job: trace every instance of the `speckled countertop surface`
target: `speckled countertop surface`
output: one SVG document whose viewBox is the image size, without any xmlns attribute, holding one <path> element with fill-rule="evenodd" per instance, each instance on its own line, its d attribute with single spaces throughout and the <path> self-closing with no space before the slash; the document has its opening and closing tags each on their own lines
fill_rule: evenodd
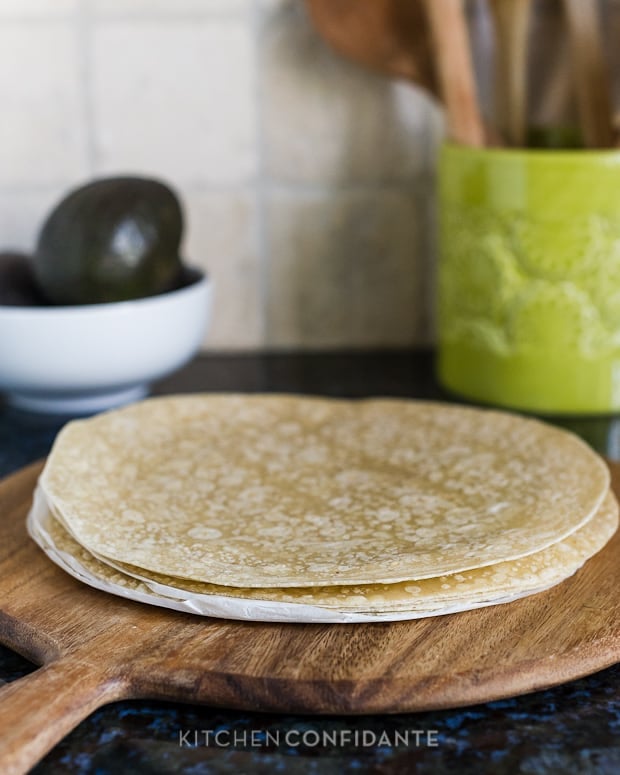
<svg viewBox="0 0 620 775">
<path fill-rule="evenodd" d="M 575 773 L 620 774 L 620 664 L 589 677 L 543 692 L 458 710 L 389 716 L 324 718 L 240 713 L 207 707 L 144 701 L 116 703 L 97 711 L 64 740 L 35 768 L 36 773 L 158 774 L 171 773 L 338 773 L 511 773 L 547 773 L 554 775 Z M 429 353 L 399 353 L 268 356 L 216 356 L 199 358 L 178 374 L 155 387 L 157 393 L 207 390 L 290 391 L 339 396 L 387 395 L 432 398 L 443 397 L 432 379 L 432 359 Z M 0 475 L 5 475 L 46 454 L 63 420 L 0 408 Z M 566 420 L 561 422 L 613 459 L 620 459 L 620 421 L 612 418 Z M 0 645 L 0 682 L 15 680 L 35 668 Z M 343 741 L 339 746 L 317 744 L 325 731 Z"/>
</svg>

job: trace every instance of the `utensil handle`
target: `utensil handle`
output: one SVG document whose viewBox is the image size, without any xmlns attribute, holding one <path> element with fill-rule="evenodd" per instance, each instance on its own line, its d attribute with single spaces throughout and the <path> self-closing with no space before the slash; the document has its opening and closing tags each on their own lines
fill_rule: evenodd
<svg viewBox="0 0 620 775">
<path fill-rule="evenodd" d="M 97 673 L 91 666 L 73 658 L 66 657 L 50 663 L 24 677 L 0 687 L 0 771 L 5 775 L 20 775 L 27 772 L 56 744 L 94 711 L 101 706 L 124 696 L 124 685 L 122 681 Z"/>
<path fill-rule="evenodd" d="M 568 24 L 571 56 L 573 60 L 578 106 L 586 145 L 591 148 L 610 147 L 614 140 L 612 117 L 611 85 L 604 55 L 602 34 L 597 0 L 563 0 L 564 7 Z"/>
<path fill-rule="evenodd" d="M 432 36 L 439 77 L 441 95 L 445 105 L 450 137 L 460 144 L 477 147 L 485 146 L 485 133 L 479 107 L 467 25 L 462 0 L 423 0 Z"/>
<path fill-rule="evenodd" d="M 521 146 L 525 143 L 527 117 L 526 113 L 527 99 L 527 60 L 528 30 L 531 6 L 531 0 L 492 0 L 491 9 L 495 19 L 497 47 L 497 60 L 496 98 L 500 129 L 512 145 Z"/>
</svg>

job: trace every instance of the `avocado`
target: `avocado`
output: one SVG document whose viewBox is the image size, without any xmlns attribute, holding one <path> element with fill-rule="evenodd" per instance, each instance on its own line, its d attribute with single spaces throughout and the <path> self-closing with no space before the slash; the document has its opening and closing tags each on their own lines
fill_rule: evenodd
<svg viewBox="0 0 620 775">
<path fill-rule="evenodd" d="M 42 226 L 33 260 L 34 277 L 41 291 L 52 304 L 68 305 L 113 302 L 156 295 L 178 287 L 182 273 L 179 250 L 183 229 L 183 214 L 179 201 L 171 189 L 160 181 L 138 177 L 113 177 L 93 181 L 73 191 L 57 204 Z"/>
<path fill-rule="evenodd" d="M 0 306 L 11 306 L 30 307 L 45 306 L 45 301 L 37 287 L 32 271 L 30 256 L 22 253 L 11 251 L 1 251 L 0 256 Z"/>
</svg>

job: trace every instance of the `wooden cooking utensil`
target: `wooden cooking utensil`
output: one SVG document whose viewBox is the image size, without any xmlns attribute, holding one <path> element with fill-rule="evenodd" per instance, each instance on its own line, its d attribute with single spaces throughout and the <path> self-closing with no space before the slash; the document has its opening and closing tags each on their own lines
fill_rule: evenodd
<svg viewBox="0 0 620 775">
<path fill-rule="evenodd" d="M 482 147 L 485 143 L 485 132 L 479 108 L 467 26 L 462 0 L 423 0 L 433 40 L 441 95 L 446 110 L 449 136 L 458 143 L 475 147 Z"/>
<path fill-rule="evenodd" d="M 530 31 L 528 55 L 529 79 L 528 93 L 530 126 L 540 128 L 561 127 L 559 128 L 577 127 L 578 121 L 570 62 L 567 26 L 562 0 L 537 0 L 532 9 L 533 23 Z"/>
<path fill-rule="evenodd" d="M 533 125 L 546 127 L 555 126 L 570 126 L 577 123 L 574 101 L 574 97 L 570 74 L 570 62 L 567 51 L 561 49 L 548 64 L 548 69 L 541 81 L 537 98 L 532 107 Z"/>
<path fill-rule="evenodd" d="M 4 775 L 24 773 L 78 723 L 103 704 L 126 698 L 157 698 L 258 711 L 333 714 L 391 713 L 455 707 L 529 692 L 586 675 L 620 660 L 620 535 L 616 535 L 608 545 L 571 578 L 548 591 L 510 603 L 457 614 L 405 622 L 350 625 L 272 624 L 209 619 L 157 608 L 109 595 L 81 584 L 52 563 L 26 534 L 25 519 L 42 465 L 38 463 L 0 482 L 0 641 L 43 667 L 0 688 L 0 771 Z M 615 491 L 620 491 L 620 465 L 612 468 Z"/>
<path fill-rule="evenodd" d="M 531 5 L 531 0 L 489 0 L 496 32 L 496 71 L 497 75 L 495 91 L 496 109 L 499 130 L 511 145 L 524 146 L 526 137 L 527 85 L 527 47 Z"/>
<path fill-rule="evenodd" d="M 600 20 L 598 10 L 598 0 L 563 0 L 569 30 L 570 50 L 576 87 L 580 121 L 586 146 L 592 148 L 610 147 L 614 141 L 612 118 L 611 88 L 608 70 L 605 62 Z"/>
<path fill-rule="evenodd" d="M 409 80 L 443 100 L 446 105 L 449 133 L 454 140 L 471 145 L 483 145 L 485 133 L 478 111 L 473 71 L 460 0 L 448 1 L 449 14 L 439 27 L 439 38 L 447 40 L 447 45 L 459 44 L 453 54 L 444 52 L 434 45 L 429 23 L 429 14 L 425 13 L 424 0 L 318 0 L 306 0 L 311 19 L 322 37 L 339 53 L 356 62 L 389 76 Z M 443 71 L 439 64 L 440 56 L 454 61 L 454 67 L 461 67 L 465 63 L 466 69 L 462 74 L 452 70 L 453 64 L 447 62 Z M 433 17 L 438 18 L 433 6 L 443 6 L 446 0 L 437 0 L 429 4 Z M 487 132 L 492 144 L 499 144 L 499 140 L 493 132 Z M 444 32 L 443 25 L 447 23 L 449 28 Z"/>
<path fill-rule="evenodd" d="M 313 24 L 324 39 L 339 53 L 359 64 L 395 78 L 402 78 L 413 82 L 437 96 L 438 88 L 433 61 L 430 34 L 423 6 L 418 0 L 326 0 L 305 0 Z"/>
</svg>

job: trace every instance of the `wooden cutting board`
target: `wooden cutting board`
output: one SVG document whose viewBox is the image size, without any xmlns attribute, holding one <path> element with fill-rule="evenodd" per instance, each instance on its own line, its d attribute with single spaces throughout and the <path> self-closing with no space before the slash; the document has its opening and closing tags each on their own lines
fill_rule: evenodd
<svg viewBox="0 0 620 775">
<path fill-rule="evenodd" d="M 408 622 L 346 625 L 297 625 L 248 623 L 202 618 L 127 601 L 84 586 L 52 564 L 26 535 L 25 519 L 41 464 L 34 464 L 0 483 L 0 641 L 43 667 L 0 689 L 0 770 L 4 775 L 25 772 L 96 707 L 124 698 L 160 698 L 252 710 L 322 714 L 389 713 L 455 707 L 533 691 L 585 675 L 620 661 L 620 535 L 573 577 L 549 591 L 512 603 L 463 613 Z M 613 468 L 615 490 L 620 493 L 620 464 Z"/>
</svg>

